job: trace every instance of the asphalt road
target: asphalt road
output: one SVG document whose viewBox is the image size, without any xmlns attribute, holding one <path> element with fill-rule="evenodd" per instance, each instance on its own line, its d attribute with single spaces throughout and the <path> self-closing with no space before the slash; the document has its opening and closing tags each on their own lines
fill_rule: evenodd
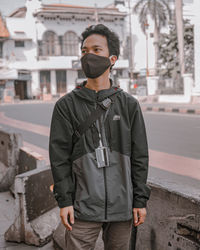
<svg viewBox="0 0 200 250">
<path fill-rule="evenodd" d="M 188 157 L 196 159 L 200 159 L 200 115 L 192 115 L 188 114 L 186 115 L 182 114 L 166 113 L 149 113 L 145 112 L 144 117 L 146 126 L 149 148 L 155 150 L 172 154 L 177 155 Z"/>
<path fill-rule="evenodd" d="M 166 113 L 149 113 L 145 112 L 144 115 L 148 140 L 149 147 L 150 149 L 171 154 L 183 156 L 192 158 L 196 159 L 200 159 L 200 115 L 189 115 Z M 24 104 L 14 105 L 0 106 L 0 112 L 4 112 L 7 117 L 13 118 L 18 120 L 32 123 L 49 127 L 54 104 L 52 103 L 45 103 L 43 104 Z M 37 146 L 43 147 L 44 149 L 48 150 L 48 137 L 35 134 L 35 133 L 25 131 L 23 128 L 15 128 L 14 130 L 18 132 L 22 133 L 24 140 Z M 6 125 L 12 129 L 12 123 L 10 126 Z M 5 127 L 5 124 L 0 126 Z"/>
</svg>

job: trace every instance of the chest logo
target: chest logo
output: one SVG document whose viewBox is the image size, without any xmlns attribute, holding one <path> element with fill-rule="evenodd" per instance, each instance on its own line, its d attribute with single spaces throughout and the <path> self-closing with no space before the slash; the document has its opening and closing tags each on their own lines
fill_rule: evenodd
<svg viewBox="0 0 200 250">
<path fill-rule="evenodd" d="M 114 115 L 113 118 L 113 120 L 120 120 L 120 116 L 118 115 Z"/>
</svg>

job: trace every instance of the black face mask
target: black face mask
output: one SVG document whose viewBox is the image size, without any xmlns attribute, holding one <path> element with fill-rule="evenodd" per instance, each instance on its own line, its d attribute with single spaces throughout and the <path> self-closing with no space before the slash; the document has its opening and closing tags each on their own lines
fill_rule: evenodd
<svg viewBox="0 0 200 250">
<path fill-rule="evenodd" d="M 87 53 L 81 58 L 81 62 L 82 68 L 86 76 L 86 77 L 91 78 L 96 78 L 103 74 L 111 65 L 110 59 L 108 57 L 100 56 L 91 53 Z"/>
</svg>

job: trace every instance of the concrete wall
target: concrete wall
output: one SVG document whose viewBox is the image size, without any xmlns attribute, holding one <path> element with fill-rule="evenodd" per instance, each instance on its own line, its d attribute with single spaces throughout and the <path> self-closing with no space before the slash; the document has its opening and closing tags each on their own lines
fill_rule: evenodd
<svg viewBox="0 0 200 250">
<path fill-rule="evenodd" d="M 11 185 L 13 184 L 16 173 L 17 174 L 18 169 L 17 160 L 18 162 L 19 153 L 19 149 L 22 145 L 22 138 L 20 134 L 14 133 L 4 129 L 3 131 L 1 128 L 0 133 L 0 192 L 8 190 Z"/>
<path fill-rule="evenodd" d="M 51 239 L 53 233 L 57 227 L 60 221 L 57 203 L 49 187 L 53 184 L 53 179 L 50 166 L 46 166 L 46 163 L 43 157 L 39 154 L 26 147 L 22 147 L 22 137 L 20 134 L 14 133 L 8 130 L 2 129 L 0 132 L 0 192 L 10 190 L 15 198 L 15 217 L 13 222 L 4 234 L 5 240 L 17 242 L 24 242 L 27 244 L 32 244 L 38 246 L 46 245 Z"/>
<path fill-rule="evenodd" d="M 198 200 L 191 196 L 188 197 L 170 189 L 150 182 L 150 185 L 152 190 L 150 199 L 148 203 L 147 212 L 148 214 L 144 224 L 143 224 L 138 227 L 136 247 L 137 250 L 171 250 L 200 250 L 200 199 Z"/>
</svg>

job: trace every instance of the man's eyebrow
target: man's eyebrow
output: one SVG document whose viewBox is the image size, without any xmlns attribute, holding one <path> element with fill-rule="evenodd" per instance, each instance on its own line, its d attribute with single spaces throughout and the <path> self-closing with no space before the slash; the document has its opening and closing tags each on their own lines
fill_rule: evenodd
<svg viewBox="0 0 200 250">
<path fill-rule="evenodd" d="M 93 48 L 98 47 L 103 47 L 100 45 L 94 45 L 92 46 Z M 85 47 L 82 47 L 82 49 L 87 49 L 87 46 L 83 46 Z"/>
</svg>

